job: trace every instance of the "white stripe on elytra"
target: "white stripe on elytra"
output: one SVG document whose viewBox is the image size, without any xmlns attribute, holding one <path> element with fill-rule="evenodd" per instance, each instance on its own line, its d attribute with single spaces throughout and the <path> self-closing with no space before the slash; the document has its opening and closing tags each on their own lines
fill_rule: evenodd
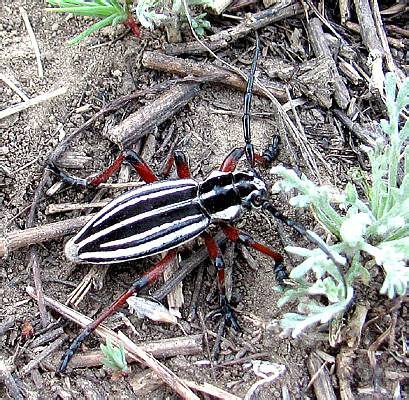
<svg viewBox="0 0 409 400">
<path fill-rule="evenodd" d="M 125 249 L 120 249 L 112 251 L 102 252 L 90 252 L 81 254 L 79 258 L 83 260 L 98 258 L 105 260 L 113 260 L 117 259 L 120 263 L 123 259 L 132 258 L 133 254 L 137 258 L 143 258 L 144 254 L 153 249 L 157 249 L 156 253 L 151 253 L 152 255 L 163 251 L 164 243 L 172 243 L 175 237 L 189 236 L 184 240 L 174 245 L 167 249 L 168 250 L 179 246 L 199 235 L 208 225 L 208 221 L 201 221 L 187 226 L 177 231 L 164 236 L 140 245 L 138 246 Z M 191 236 L 193 232 L 197 233 Z"/>
<path fill-rule="evenodd" d="M 77 244 L 79 251 L 84 246 L 89 243 L 98 239 L 116 230 L 126 226 L 130 225 L 147 218 L 150 218 L 170 210 L 176 210 L 187 206 L 191 204 L 191 200 L 185 200 L 185 201 L 178 203 L 164 206 L 154 210 L 149 211 L 127 219 L 119 222 L 100 231 L 95 233 L 87 238 L 81 241 Z M 145 235 L 150 231 L 144 233 Z M 200 213 L 195 215 L 201 215 Z"/>
<path fill-rule="evenodd" d="M 135 196 L 135 191 L 131 191 L 119 197 L 109 204 L 110 212 L 106 210 L 101 210 L 101 213 L 105 211 L 105 214 L 98 219 L 98 213 L 96 217 L 97 220 L 94 225 L 96 227 L 101 224 L 113 215 L 127 207 L 132 206 L 138 203 L 143 201 L 147 201 L 170 194 L 175 193 L 181 193 L 186 190 L 191 190 L 193 185 L 189 185 L 185 187 L 181 187 L 181 183 L 179 179 L 179 181 L 164 181 L 162 185 L 169 188 L 165 190 L 157 191 L 141 196 L 132 197 Z M 119 203 L 125 201 L 126 202 L 118 206 L 115 206 Z M 160 187 L 162 182 L 158 182 L 157 186 Z M 127 197 L 131 197 L 130 200 L 126 201 Z M 142 192 L 144 187 L 139 190 Z M 191 181 L 196 183 L 195 181 L 191 180 Z"/>
<path fill-rule="evenodd" d="M 142 239 L 147 238 L 161 231 L 166 234 L 161 237 L 166 237 L 168 229 L 175 225 L 175 222 L 169 222 L 155 227 L 147 231 L 143 232 L 121 239 L 110 241 L 112 242 L 102 243 L 100 247 L 101 249 L 113 246 L 124 245 L 131 242 L 135 242 Z M 200 214 L 195 214 L 182 218 L 177 221 L 177 224 L 183 224 L 187 222 L 197 220 L 198 215 L 202 220 L 204 215 Z M 178 236 L 179 229 L 174 232 Z"/>
</svg>

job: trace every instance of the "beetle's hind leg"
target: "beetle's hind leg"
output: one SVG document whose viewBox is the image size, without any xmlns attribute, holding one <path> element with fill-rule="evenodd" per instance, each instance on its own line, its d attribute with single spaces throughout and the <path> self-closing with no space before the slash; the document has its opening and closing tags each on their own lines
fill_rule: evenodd
<svg viewBox="0 0 409 400">
<path fill-rule="evenodd" d="M 113 303 L 102 311 L 98 318 L 93 321 L 88 325 L 83 330 L 72 343 L 70 347 L 63 356 L 59 371 L 64 372 L 70 360 L 80 345 L 103 321 L 116 311 L 120 306 L 124 304 L 127 299 L 139 291 L 143 288 L 157 280 L 161 276 L 165 270 L 173 261 L 177 255 L 177 248 L 169 251 L 163 259 L 140 278 L 134 282 L 130 288 L 124 293 Z"/>
<path fill-rule="evenodd" d="M 150 183 L 158 180 L 158 178 L 142 157 L 132 150 L 127 150 L 120 155 L 113 163 L 110 167 L 96 177 L 89 179 L 84 179 L 71 176 L 60 170 L 54 162 L 49 163 L 49 168 L 63 181 L 71 185 L 82 186 L 89 187 L 87 186 L 96 187 L 101 183 L 105 183 L 113 174 L 117 172 L 123 163 L 127 163 L 133 166 L 142 179 L 147 183 Z M 171 167 L 175 164 L 179 178 L 190 178 L 191 176 L 186 156 L 182 151 L 175 151 L 166 164 L 162 175 L 166 176 L 169 175 Z"/>
</svg>

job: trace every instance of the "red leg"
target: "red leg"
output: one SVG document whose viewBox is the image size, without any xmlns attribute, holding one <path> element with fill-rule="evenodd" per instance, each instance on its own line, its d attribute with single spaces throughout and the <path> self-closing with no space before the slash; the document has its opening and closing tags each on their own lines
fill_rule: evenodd
<svg viewBox="0 0 409 400">
<path fill-rule="evenodd" d="M 219 170 L 223 172 L 231 172 L 235 170 L 237 166 L 238 161 L 240 160 L 244 153 L 244 149 L 242 148 L 236 148 L 226 157 L 221 166 Z"/>
<path fill-rule="evenodd" d="M 163 177 L 168 177 L 171 171 L 171 169 L 174 163 L 174 156 L 175 155 L 171 154 L 166 163 L 161 173 Z"/>
<path fill-rule="evenodd" d="M 61 373 L 65 370 L 74 353 L 81 344 L 100 324 L 120 307 L 130 297 L 136 292 L 140 290 L 149 284 L 157 280 L 168 266 L 173 261 L 177 254 L 177 248 L 169 251 L 165 257 L 155 266 L 141 277 L 141 278 L 134 282 L 130 288 L 100 314 L 98 318 L 88 325 L 72 343 L 69 349 L 64 355 L 60 368 Z"/>
<path fill-rule="evenodd" d="M 238 242 L 248 246 L 250 246 L 275 260 L 275 266 L 274 271 L 276 275 L 276 280 L 280 285 L 284 285 L 286 283 L 284 281 L 289 278 L 286 268 L 284 264 L 282 263 L 283 259 L 282 255 L 259 243 L 255 241 L 252 237 L 236 228 L 230 226 L 225 224 L 220 224 L 227 238 L 232 241 L 237 243 Z"/>
<path fill-rule="evenodd" d="M 236 320 L 228 303 L 225 293 L 225 265 L 220 248 L 219 247 L 216 242 L 210 234 L 205 231 L 201 236 L 204 238 L 207 249 L 211 260 L 217 269 L 218 273 L 218 286 L 220 297 L 220 305 L 225 318 L 227 322 L 232 324 L 236 331 L 241 331 L 241 330 Z"/>
<path fill-rule="evenodd" d="M 191 176 L 186 156 L 185 155 L 182 151 L 175 151 L 169 158 L 162 172 L 162 175 L 166 177 L 170 174 L 173 164 L 175 164 L 177 169 L 178 177 L 181 179 L 188 178 L 192 177 Z"/>
<path fill-rule="evenodd" d="M 277 157 L 278 153 L 279 140 L 280 140 L 279 136 L 275 135 L 273 138 L 272 143 L 268 145 L 267 149 L 265 151 L 262 156 L 255 154 L 254 155 L 255 160 L 260 164 L 264 166 L 269 164 Z"/>
<path fill-rule="evenodd" d="M 174 156 L 174 160 L 177 168 L 177 172 L 180 179 L 189 178 L 191 178 L 191 176 L 186 156 L 183 152 L 179 151 L 175 151 Z"/>
<path fill-rule="evenodd" d="M 146 183 L 150 183 L 158 180 L 158 179 L 151 169 L 141 157 L 133 151 L 129 150 L 120 155 L 109 168 L 99 175 L 89 180 L 72 177 L 63 172 L 52 162 L 49 166 L 53 171 L 56 174 L 64 181 L 72 185 L 91 186 L 96 187 L 100 184 L 106 182 L 114 173 L 118 171 L 120 167 L 125 161 L 131 164 Z"/>
<path fill-rule="evenodd" d="M 88 185 L 95 187 L 97 187 L 99 184 L 104 183 L 116 172 L 117 172 L 123 163 L 125 159 L 125 154 L 123 153 L 115 160 L 113 164 L 102 173 L 96 177 L 88 181 Z"/>
<path fill-rule="evenodd" d="M 143 158 L 133 151 L 129 150 L 125 152 L 125 161 L 126 161 L 132 165 L 141 177 L 146 183 L 150 183 L 158 180 L 157 176 L 156 176 L 148 165 L 143 159 L 141 159 Z"/>
<path fill-rule="evenodd" d="M 228 239 L 236 243 L 238 242 L 252 247 L 257 250 L 268 256 L 272 257 L 276 263 L 280 263 L 284 260 L 280 253 L 275 252 L 269 248 L 255 241 L 252 237 L 236 228 L 230 226 L 225 224 L 221 224 L 223 231 Z"/>
<path fill-rule="evenodd" d="M 248 155 L 248 158 L 253 159 L 263 166 L 271 163 L 273 159 L 277 156 L 278 152 L 279 137 L 274 135 L 273 139 L 273 143 L 269 145 L 265 152 L 264 152 L 262 156 L 253 153 L 253 150 L 247 150 L 247 145 L 245 150 L 252 153 Z M 243 155 L 245 151 L 243 148 L 236 148 L 229 154 L 223 162 L 220 168 L 220 171 L 225 172 L 231 172 L 235 170 L 239 161 Z"/>
</svg>

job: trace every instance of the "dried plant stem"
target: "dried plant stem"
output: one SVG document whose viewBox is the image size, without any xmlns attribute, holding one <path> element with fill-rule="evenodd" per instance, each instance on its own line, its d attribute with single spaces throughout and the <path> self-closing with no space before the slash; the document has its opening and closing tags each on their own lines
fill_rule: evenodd
<svg viewBox="0 0 409 400">
<path fill-rule="evenodd" d="M 116 344 L 123 343 L 126 351 L 130 357 L 136 361 L 141 362 L 153 370 L 160 378 L 185 399 L 190 399 L 199 400 L 199 398 L 171 371 L 160 363 L 153 357 L 134 344 L 130 339 L 120 332 L 118 334 L 111 330 L 101 325 L 93 331 L 97 335 L 104 338 L 110 337 L 111 341 Z M 78 312 L 46 296 L 44 296 L 45 303 L 54 309 L 65 317 L 84 327 L 89 324 L 92 320 Z M 34 298 L 36 298 L 33 287 L 27 287 L 26 290 L 29 295 Z"/>
<path fill-rule="evenodd" d="M 8 252 L 20 248 L 33 244 L 55 239 L 75 233 L 87 223 L 94 215 L 88 215 L 72 219 L 44 225 L 10 233 L 5 235 L 4 237 L 0 237 L 0 257 L 6 256 Z"/>
<path fill-rule="evenodd" d="M 0 73 L 0 80 L 1 80 L 7 85 L 16 93 L 18 94 L 23 101 L 25 101 L 25 102 L 30 100 L 28 96 L 14 84 L 13 80 L 12 80 L 2 73 Z"/>
<path fill-rule="evenodd" d="M 41 79 L 44 75 L 39 47 L 33 30 L 30 22 L 27 13 L 23 7 L 19 7 L 19 10 L 21 14 L 33 46 L 34 52 L 36 57 L 38 68 L 38 74 Z"/>
<path fill-rule="evenodd" d="M 18 386 L 13 376 L 7 367 L 3 357 L 0 357 L 0 380 L 4 386 L 8 391 L 8 395 L 13 399 L 18 400 L 23 400 L 24 398 L 19 387 Z"/>
<path fill-rule="evenodd" d="M 0 111 L 0 119 L 4 118 L 13 114 L 21 111 L 39 103 L 48 100 L 52 98 L 66 93 L 67 91 L 66 87 L 61 87 L 61 88 L 35 97 L 26 101 L 21 102 Z"/>
<path fill-rule="evenodd" d="M 165 46 L 165 51 L 168 55 L 191 54 L 202 54 L 210 50 L 215 51 L 226 47 L 231 43 L 243 37 L 248 36 L 250 32 L 297 15 L 303 14 L 304 10 L 301 3 L 296 2 L 287 6 L 288 2 L 278 2 L 273 6 L 265 10 L 252 14 L 236 26 L 219 32 L 208 37 L 207 41 L 196 41 L 188 43 L 173 43 Z M 192 33 L 195 34 L 194 30 Z"/>
<path fill-rule="evenodd" d="M 153 102 L 132 114 L 119 124 L 107 132 L 107 138 L 122 148 L 126 149 L 146 135 L 151 132 L 161 123 L 165 121 L 173 115 L 182 107 L 189 103 L 194 97 L 200 93 L 200 87 L 198 83 L 187 82 L 174 85 L 166 92 Z"/>
<path fill-rule="evenodd" d="M 329 374 L 328 368 L 326 366 L 326 362 L 323 362 L 315 352 L 310 354 L 308 361 L 308 368 L 311 378 L 311 380 L 308 386 L 313 385 L 315 394 L 317 399 L 321 399 L 336 400 L 336 396 L 334 390 Z"/>
<path fill-rule="evenodd" d="M 206 79 L 210 82 L 222 83 L 238 89 L 242 91 L 246 90 L 247 84 L 245 80 L 236 73 L 202 61 L 198 62 L 168 55 L 157 52 L 150 52 L 148 51 L 143 54 L 142 63 L 145 67 L 161 71 L 173 73 L 183 76 L 192 76 Z M 264 85 L 269 88 L 273 95 L 283 101 L 286 101 L 286 95 L 285 90 L 282 84 L 278 83 L 263 81 Z M 255 86 L 254 91 L 255 94 L 266 96 L 265 92 L 259 88 Z"/>
<path fill-rule="evenodd" d="M 151 354 L 156 358 L 166 358 L 181 355 L 190 355 L 202 353 L 203 349 L 203 335 L 189 335 L 191 336 L 179 337 L 147 342 L 139 344 L 139 347 L 143 350 Z M 70 362 L 70 368 L 87 368 L 104 365 L 101 360 L 104 356 L 102 351 L 96 350 L 74 356 Z M 128 355 L 127 360 L 128 361 L 132 360 Z"/>
</svg>

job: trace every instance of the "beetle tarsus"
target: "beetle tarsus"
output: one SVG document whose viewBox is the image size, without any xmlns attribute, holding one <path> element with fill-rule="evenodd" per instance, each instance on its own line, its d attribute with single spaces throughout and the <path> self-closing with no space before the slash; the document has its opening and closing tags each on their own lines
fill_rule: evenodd
<svg viewBox="0 0 409 400">
<path fill-rule="evenodd" d="M 281 264 L 276 265 L 274 269 L 276 280 L 280 285 L 281 286 L 285 286 L 285 280 L 289 279 L 289 275 L 287 271 L 287 269 L 285 265 L 280 263 Z"/>
<path fill-rule="evenodd" d="M 270 143 L 262 156 L 263 157 L 265 158 L 267 163 L 271 163 L 277 156 L 279 151 L 279 136 L 275 135 L 271 144 Z"/>
<path fill-rule="evenodd" d="M 65 182 L 73 186 L 80 186 L 87 187 L 89 184 L 87 180 L 79 178 L 73 177 L 63 172 L 54 162 L 50 162 L 48 166 L 48 168 L 64 182 Z"/>
<path fill-rule="evenodd" d="M 71 344 L 69 349 L 65 352 L 61 359 L 62 361 L 59 370 L 61 372 L 65 372 L 66 369 L 69 362 L 73 356 L 76 351 L 84 340 L 92 333 L 93 329 L 91 329 L 88 325 L 77 338 Z"/>
<path fill-rule="evenodd" d="M 235 317 L 232 309 L 228 302 L 228 301 L 225 295 L 221 295 L 220 298 L 221 307 L 221 311 L 227 324 L 228 325 L 232 325 L 234 329 L 238 332 L 242 332 L 242 331 Z"/>
</svg>

